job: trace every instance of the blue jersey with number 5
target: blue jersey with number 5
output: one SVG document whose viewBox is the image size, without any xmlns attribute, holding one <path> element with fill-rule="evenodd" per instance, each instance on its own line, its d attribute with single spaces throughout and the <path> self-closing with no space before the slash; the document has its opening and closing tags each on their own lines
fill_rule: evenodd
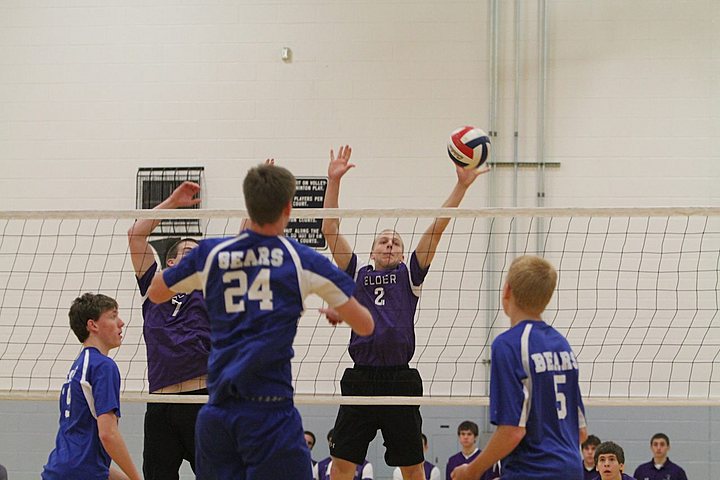
<svg viewBox="0 0 720 480">
<path fill-rule="evenodd" d="M 292 346 L 305 298 L 312 293 L 318 294 L 332 307 L 338 307 L 348 301 L 356 286 L 349 276 L 332 265 L 328 259 L 311 249 L 285 237 L 261 235 L 246 229 L 238 237 L 203 240 L 174 267 L 163 271 L 165 284 L 176 293 L 203 290 L 210 320 L 211 330 L 211 349 L 208 367 L 208 387 L 210 394 L 210 403 L 218 403 L 229 397 L 293 397 L 290 361 L 294 354 Z"/>
<path fill-rule="evenodd" d="M 582 479 L 579 434 L 579 427 L 585 427 L 584 408 L 578 382 L 578 366 L 576 358 L 567 340 L 556 330 L 542 321 L 524 320 L 497 337 L 492 345 L 490 399 L 490 416 L 493 424 L 526 427 L 526 435 L 515 449 L 503 462 L 503 479 Z"/>
</svg>

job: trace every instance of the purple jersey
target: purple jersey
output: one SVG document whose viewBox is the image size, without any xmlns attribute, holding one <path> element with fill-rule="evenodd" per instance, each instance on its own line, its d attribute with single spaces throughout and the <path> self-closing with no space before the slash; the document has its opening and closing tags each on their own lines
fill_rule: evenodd
<svg viewBox="0 0 720 480">
<path fill-rule="evenodd" d="M 585 427 L 584 409 L 578 382 L 578 365 L 574 354 L 566 339 L 552 327 L 539 320 L 525 320 L 518 323 L 505 332 L 496 337 L 492 344 L 490 391 L 490 419 L 493 424 L 525 427 L 526 433 L 520 443 L 503 461 L 503 479 L 512 480 L 554 480 L 558 478 L 569 480 L 579 480 L 583 478 L 579 445 L 579 428 Z"/>
<path fill-rule="evenodd" d="M 150 392 L 207 374 L 207 365 L 210 346 L 210 327 L 206 307 L 201 292 L 197 291 L 187 294 L 177 294 L 169 301 L 159 304 L 154 304 L 145 296 L 157 269 L 155 262 L 143 276 L 137 279 L 140 292 L 144 299 L 142 307 L 144 321 L 143 332 L 147 351 L 148 373 Z"/>
<path fill-rule="evenodd" d="M 446 480 L 451 480 L 452 471 L 459 466 L 470 463 L 482 452 L 478 448 L 473 454 L 466 458 L 462 451 L 461 451 L 449 458 L 446 468 Z M 495 470 L 498 466 L 494 466 L 493 468 L 486 471 L 480 478 L 480 480 L 491 480 L 499 477 L 499 473 L 496 474 Z"/>
<path fill-rule="evenodd" d="M 410 268 L 404 263 L 400 263 L 396 268 L 389 270 L 376 270 L 369 265 L 358 268 L 357 255 L 353 255 L 346 272 L 355 279 L 357 287 L 355 294 L 357 300 L 369 310 L 375 322 L 375 329 L 373 335 L 362 337 L 352 333 L 348 352 L 356 365 L 369 366 L 396 366 L 407 365 L 414 355 L 415 345 L 414 319 L 422 284 L 429 269 L 421 269 L 414 251 L 410 260 Z"/>
<path fill-rule="evenodd" d="M 435 465 L 427 461 L 426 460 L 423 464 L 425 477 L 426 480 L 430 480 L 432 472 L 432 471 L 435 467 Z"/>
<path fill-rule="evenodd" d="M 587 468 L 584 463 L 585 462 L 582 462 L 583 470 L 583 480 L 594 480 L 598 475 L 598 473 L 594 466 L 589 470 Z"/>
<path fill-rule="evenodd" d="M 654 461 L 651 461 L 640 465 L 634 472 L 634 477 L 638 480 L 688 480 L 685 472 L 679 465 L 672 463 L 668 457 L 664 463 L 660 468 L 656 468 Z"/>
<path fill-rule="evenodd" d="M 41 475 L 43 480 L 75 478 L 92 479 L 108 479 L 111 458 L 100 441 L 96 419 L 103 414 L 113 412 L 120 418 L 120 405 L 119 401 L 120 377 L 118 367 L 112 359 L 102 354 L 94 347 L 88 347 L 83 349 L 73 364 L 60 393 L 60 417 L 55 449 L 52 451 Z"/>
</svg>

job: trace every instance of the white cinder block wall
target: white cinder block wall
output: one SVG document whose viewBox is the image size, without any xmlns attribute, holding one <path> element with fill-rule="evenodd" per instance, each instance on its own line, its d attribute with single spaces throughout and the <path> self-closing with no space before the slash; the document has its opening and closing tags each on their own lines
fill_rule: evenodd
<svg viewBox="0 0 720 480">
<path fill-rule="evenodd" d="M 243 208 L 239 183 L 248 167 L 270 156 L 300 175 L 324 175 L 329 147 L 351 143 L 357 167 L 343 184 L 342 207 L 439 207 L 455 177 L 444 146 L 448 132 L 461 124 L 488 125 L 490 108 L 489 1 L 159 0 L 151 3 L 134 0 L 0 0 L 0 183 L 5 209 L 127 209 L 135 206 L 135 177 L 138 167 L 202 165 L 206 168 L 207 208 Z M 547 161 L 561 162 L 561 168 L 546 170 L 546 206 L 718 205 L 720 154 L 720 2 L 709 0 L 602 0 L 596 1 L 548 0 L 548 66 L 545 138 Z M 648 409 L 592 409 L 593 430 L 630 446 L 632 468 L 649 456 L 645 443 L 653 431 L 668 430 L 672 438 L 682 438 L 671 456 L 687 466 L 691 478 L 710 478 L 719 432 L 716 409 L 688 409 L 676 414 Z M 36 478 L 54 436 L 54 404 L 0 403 L 0 463 L 7 463 L 12 478 Z M 537 2 L 522 1 L 520 11 L 520 73 L 519 160 L 536 161 L 537 91 Z M 512 161 L 514 87 L 513 2 L 501 0 L 499 112 L 494 150 L 497 161 Z M 464 206 L 512 206 L 512 170 L 498 169 L 469 191 Z M 536 171 L 520 170 L 518 205 L 535 205 Z M 139 463 L 141 423 L 135 420 L 123 425 Z M 466 411 L 433 413 L 426 413 L 428 427 L 450 417 L 451 431 Z M 309 417 L 319 430 L 332 420 L 313 410 Z M 281 47 L 292 48 L 292 63 L 281 62 Z M 451 444 L 435 448 L 454 450 L 453 437 L 430 431 Z M 376 472 L 387 477 L 378 454 Z M 495 197 L 488 198 L 489 182 L 494 184 Z"/>
</svg>

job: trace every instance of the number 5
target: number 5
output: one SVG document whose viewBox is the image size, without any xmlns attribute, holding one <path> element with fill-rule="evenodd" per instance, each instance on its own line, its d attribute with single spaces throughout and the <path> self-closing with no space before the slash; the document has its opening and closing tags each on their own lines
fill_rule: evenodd
<svg viewBox="0 0 720 480">
<path fill-rule="evenodd" d="M 566 375 L 554 375 L 554 385 L 556 400 L 558 404 L 557 409 L 558 419 L 562 420 L 567 417 L 567 412 L 566 397 L 564 393 L 559 390 L 559 385 L 566 383 Z"/>
</svg>

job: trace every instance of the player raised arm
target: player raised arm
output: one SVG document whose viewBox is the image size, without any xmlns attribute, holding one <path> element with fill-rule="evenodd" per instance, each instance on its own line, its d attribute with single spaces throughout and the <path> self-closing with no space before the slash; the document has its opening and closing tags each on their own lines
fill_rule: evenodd
<svg viewBox="0 0 720 480">
<path fill-rule="evenodd" d="M 449 223 L 450 219 L 446 217 L 444 218 L 436 218 L 423 234 L 415 250 L 417 260 L 420 268 L 424 269 L 428 268 L 433 259 L 442 235 Z M 457 182 L 449 196 L 443 204 L 441 208 L 458 207 L 464 197 L 467 190 L 477 177 L 490 171 L 487 166 L 476 169 L 464 169 L 456 165 Z"/>
<path fill-rule="evenodd" d="M 328 183 L 324 201 L 324 208 L 339 208 L 339 192 L 341 179 L 350 169 L 356 166 L 349 162 L 352 150 L 349 145 L 341 146 L 336 157 L 333 150 L 330 151 L 330 162 L 328 168 Z M 344 236 L 340 234 L 339 227 L 340 222 L 338 218 L 324 218 L 322 225 L 322 232 L 326 239 L 335 261 L 338 267 L 342 270 L 346 269 L 352 258 L 352 248 Z"/>
<path fill-rule="evenodd" d="M 128 240 L 132 263 L 137 277 L 142 277 L 155 261 L 152 249 L 148 241 L 148 237 L 161 221 L 150 219 L 138 219 L 128 231 Z M 169 197 L 159 204 L 153 209 L 173 209 L 192 206 L 198 204 L 201 200 L 195 197 L 200 192 L 200 187 L 197 183 L 185 181 L 174 190 Z"/>
</svg>

